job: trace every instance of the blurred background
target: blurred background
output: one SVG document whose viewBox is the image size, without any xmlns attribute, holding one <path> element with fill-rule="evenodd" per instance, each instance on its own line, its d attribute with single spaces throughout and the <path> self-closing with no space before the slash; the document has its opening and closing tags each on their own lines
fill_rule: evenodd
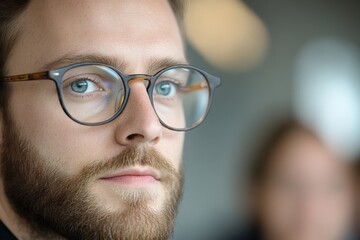
<svg viewBox="0 0 360 240">
<path fill-rule="evenodd" d="M 330 146 L 348 158 L 355 158 L 359 155 L 360 131 L 360 4 L 359 0 L 250 0 L 246 1 L 234 0 L 189 0 L 185 22 L 190 63 L 222 78 L 222 87 L 217 90 L 211 110 L 205 123 L 187 134 L 184 157 L 185 163 L 185 183 L 184 194 L 177 219 L 173 239 L 210 239 L 209 236 L 220 235 L 230 229 L 236 228 L 246 221 L 247 201 L 246 179 L 254 150 L 263 137 L 263 133 L 278 119 L 289 115 L 295 117 L 312 128 Z"/>
</svg>

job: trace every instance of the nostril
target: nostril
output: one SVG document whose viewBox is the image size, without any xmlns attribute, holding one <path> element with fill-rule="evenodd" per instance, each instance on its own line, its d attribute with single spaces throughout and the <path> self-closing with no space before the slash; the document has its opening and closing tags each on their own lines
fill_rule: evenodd
<svg viewBox="0 0 360 240">
<path fill-rule="evenodd" d="M 144 138 L 144 136 L 140 134 L 132 134 L 128 136 L 127 135 L 127 140 L 132 141 L 139 140 L 143 140 Z"/>
<path fill-rule="evenodd" d="M 159 142 L 160 139 L 161 138 L 158 137 L 154 138 L 151 142 L 151 144 L 155 145 L 156 144 Z"/>
</svg>

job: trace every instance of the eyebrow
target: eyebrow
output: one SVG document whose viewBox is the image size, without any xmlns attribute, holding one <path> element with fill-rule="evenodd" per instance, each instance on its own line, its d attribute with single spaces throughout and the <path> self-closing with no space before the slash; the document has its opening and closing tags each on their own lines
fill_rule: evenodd
<svg viewBox="0 0 360 240">
<path fill-rule="evenodd" d="M 61 57 L 49 63 L 45 64 L 42 68 L 43 71 L 47 71 L 51 69 L 54 69 L 77 63 L 86 62 L 91 62 L 100 63 L 113 66 L 123 72 L 129 69 L 130 65 L 125 61 L 118 58 L 106 56 L 98 55 L 77 55 L 69 54 Z M 147 68 L 146 74 L 154 74 L 163 69 L 172 66 L 177 65 L 188 64 L 187 60 L 178 60 L 170 58 L 156 58 L 151 60 Z"/>
<path fill-rule="evenodd" d="M 188 63 L 187 61 L 181 60 L 183 61 L 175 60 L 170 58 L 166 58 L 164 59 L 156 59 L 152 60 L 150 64 L 147 69 L 147 72 L 153 74 L 154 74 L 159 71 L 168 67 L 174 66 L 177 65 L 187 65 Z"/>
<path fill-rule="evenodd" d="M 128 67 L 126 63 L 115 58 L 102 56 L 103 55 L 81 55 L 67 54 L 49 63 L 46 63 L 42 68 L 42 70 L 47 71 L 51 69 L 54 69 L 77 63 L 86 62 L 94 62 L 101 63 L 113 66 L 121 70 L 126 69 Z"/>
</svg>

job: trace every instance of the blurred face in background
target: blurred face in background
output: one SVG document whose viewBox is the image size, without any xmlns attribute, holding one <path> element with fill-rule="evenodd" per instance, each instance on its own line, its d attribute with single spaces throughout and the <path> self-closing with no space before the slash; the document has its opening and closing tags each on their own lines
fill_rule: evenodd
<svg viewBox="0 0 360 240">
<path fill-rule="evenodd" d="M 269 163 L 263 177 L 258 186 L 257 193 L 257 213 L 266 239 L 271 240 L 341 240 L 345 238 L 351 225 L 353 206 L 353 194 L 351 174 L 345 162 L 339 161 L 333 153 L 314 137 L 307 133 L 300 130 L 296 130 L 289 133 L 277 146 L 269 158 Z"/>
</svg>

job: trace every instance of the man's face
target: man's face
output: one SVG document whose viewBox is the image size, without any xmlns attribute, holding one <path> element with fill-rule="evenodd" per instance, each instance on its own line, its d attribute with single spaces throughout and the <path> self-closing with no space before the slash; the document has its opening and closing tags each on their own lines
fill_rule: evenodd
<svg viewBox="0 0 360 240">
<path fill-rule="evenodd" d="M 31 227 L 46 233 L 54 231 L 64 236 L 82 239 L 106 238 L 121 239 L 166 239 L 172 230 L 172 222 L 181 193 L 182 179 L 181 162 L 184 134 L 166 129 L 160 123 L 152 107 L 144 85 L 141 81 L 132 83 L 130 96 L 125 109 L 120 116 L 111 123 L 94 127 L 80 125 L 66 116 L 59 103 L 55 85 L 52 81 L 31 81 L 11 84 L 11 92 L 2 124 L 3 142 L 1 189 L 7 194 L 1 194 L 2 207 L 9 204 L 27 223 L 32 222 Z M 159 70 L 153 68 L 170 62 L 186 63 L 181 35 L 174 15 L 167 0 L 152 1 L 148 0 L 135 1 L 117 0 L 42 1 L 33 0 L 19 19 L 21 34 L 7 62 L 7 75 L 41 71 L 47 66 L 54 68 L 82 60 L 78 56 L 98 56 L 115 60 L 126 74 L 146 73 L 153 74 Z"/>
<path fill-rule="evenodd" d="M 260 219 L 264 226 L 266 235 L 271 239 L 284 240 L 314 240 L 318 239 L 337 240 L 344 239 L 352 220 L 353 200 L 353 191 L 350 173 L 343 162 L 339 161 L 330 150 L 323 145 L 317 140 L 303 132 L 293 132 L 283 141 L 271 157 L 271 163 L 268 168 L 266 177 L 260 191 L 262 193 L 258 197 Z"/>
</svg>

